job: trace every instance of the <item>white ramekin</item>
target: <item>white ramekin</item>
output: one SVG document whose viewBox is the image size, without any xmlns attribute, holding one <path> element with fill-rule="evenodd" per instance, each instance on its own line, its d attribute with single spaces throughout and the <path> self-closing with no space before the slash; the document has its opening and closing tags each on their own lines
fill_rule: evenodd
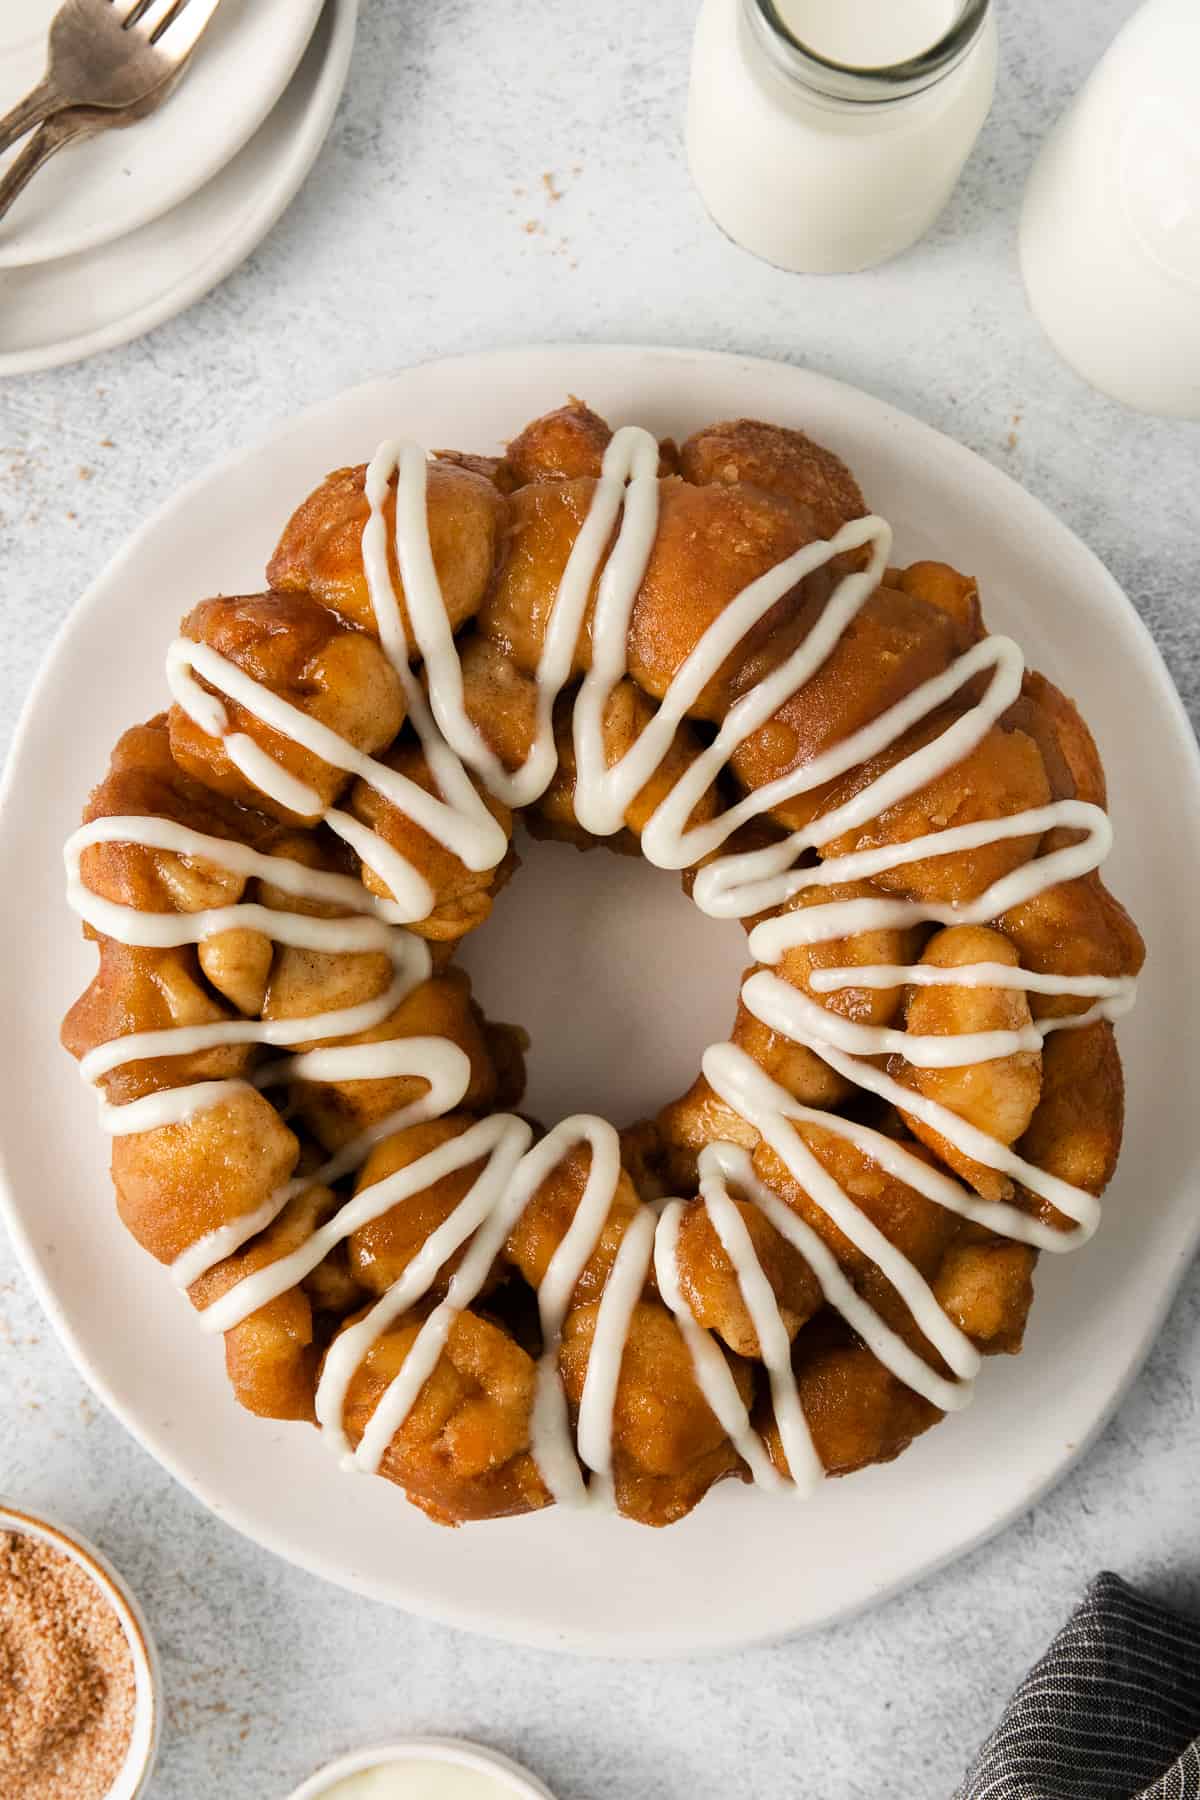
<svg viewBox="0 0 1200 1800">
<path fill-rule="evenodd" d="M 448 1763 L 498 1778 L 506 1783 L 516 1800 L 556 1800 L 550 1791 L 528 1771 L 498 1752 L 465 1740 L 414 1736 L 398 1740 L 391 1744 L 352 1752 L 321 1768 L 290 1796 L 288 1800 L 320 1800 L 337 1781 L 390 1763 L 420 1761 Z"/>
<path fill-rule="evenodd" d="M 146 1621 L 134 1594 L 99 1549 L 78 1533 L 45 1515 L 32 1515 L 0 1497 L 0 1530 L 37 1538 L 70 1557 L 91 1578 L 117 1616 L 129 1645 L 135 1678 L 135 1710 L 130 1742 L 124 1762 L 105 1800 L 140 1800 L 147 1792 L 158 1749 L 161 1724 L 161 1674 L 157 1653 Z"/>
</svg>

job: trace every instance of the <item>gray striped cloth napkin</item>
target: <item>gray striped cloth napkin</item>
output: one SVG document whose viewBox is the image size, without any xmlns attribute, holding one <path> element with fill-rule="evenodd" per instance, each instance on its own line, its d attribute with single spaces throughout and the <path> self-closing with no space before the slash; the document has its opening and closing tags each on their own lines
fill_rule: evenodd
<svg viewBox="0 0 1200 1800">
<path fill-rule="evenodd" d="M 1102 1573 L 1089 1587 L 1085 1599 L 1016 1692 L 994 1734 L 981 1747 L 953 1800 L 1200 1800 L 1200 1624 L 1143 1598 L 1113 1573 Z"/>
</svg>

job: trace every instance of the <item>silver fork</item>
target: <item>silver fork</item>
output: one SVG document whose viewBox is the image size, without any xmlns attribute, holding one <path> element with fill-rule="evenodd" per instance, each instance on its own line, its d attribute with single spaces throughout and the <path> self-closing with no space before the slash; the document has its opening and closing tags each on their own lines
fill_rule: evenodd
<svg viewBox="0 0 1200 1800">
<path fill-rule="evenodd" d="M 0 120 L 0 152 L 54 114 L 69 108 L 119 109 L 138 105 L 173 76 L 191 53 L 220 0 L 66 0 L 50 24 L 47 71 L 38 85 Z"/>
<path fill-rule="evenodd" d="M 14 202 L 40 168 L 60 150 L 72 143 L 89 139 L 111 129 L 130 126 L 150 115 L 169 97 L 179 76 L 172 76 L 142 100 L 124 108 L 69 107 L 56 112 L 35 131 L 0 179 L 0 220 L 4 219 Z"/>
</svg>

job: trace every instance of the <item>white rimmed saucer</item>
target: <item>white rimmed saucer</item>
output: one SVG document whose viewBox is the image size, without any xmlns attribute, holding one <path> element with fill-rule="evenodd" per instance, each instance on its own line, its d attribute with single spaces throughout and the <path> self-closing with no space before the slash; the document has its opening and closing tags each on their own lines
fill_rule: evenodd
<svg viewBox="0 0 1200 1800">
<path fill-rule="evenodd" d="M 135 1714 L 129 1745 L 124 1762 L 105 1800 L 140 1800 L 147 1794 L 158 1750 L 161 1727 L 161 1672 L 155 1644 L 135 1594 L 100 1550 L 76 1531 L 42 1514 L 31 1514 L 0 1498 L 0 1530 L 37 1538 L 71 1558 L 97 1586 L 117 1616 L 130 1649 L 135 1678 Z"/>
<path fill-rule="evenodd" d="M 354 1752 L 338 1759 L 319 1770 L 290 1796 L 290 1800 L 321 1800 L 336 1783 L 357 1774 L 398 1765 L 449 1765 L 493 1777 L 516 1800 L 556 1800 L 550 1791 L 528 1771 L 505 1756 L 486 1747 L 464 1740 L 437 1738 L 409 1737 L 389 1745 Z"/>
<path fill-rule="evenodd" d="M 345 83 L 356 26 L 358 0 L 329 0 L 290 86 L 252 139 L 209 183 L 166 214 L 113 243 L 52 263 L 0 271 L 0 376 L 31 372 L 72 362 L 135 339 L 199 299 L 236 267 L 271 229 L 304 180 L 323 143 Z"/>
<path fill-rule="evenodd" d="M 26 189 L 0 224 L 0 269 L 55 261 L 118 239 L 163 215 L 199 189 L 235 156 L 267 117 L 294 74 L 320 15 L 322 0 L 223 0 L 183 79 L 167 105 L 140 124 L 64 150 Z M 60 0 L 6 0 L 0 11 L 0 112 L 33 87 L 44 69 L 46 32 Z"/>
</svg>

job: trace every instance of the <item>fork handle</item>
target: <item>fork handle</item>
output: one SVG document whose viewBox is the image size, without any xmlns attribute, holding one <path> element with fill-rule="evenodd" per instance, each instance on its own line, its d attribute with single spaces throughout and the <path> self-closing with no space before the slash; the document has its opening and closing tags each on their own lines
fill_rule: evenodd
<svg viewBox="0 0 1200 1800">
<path fill-rule="evenodd" d="M 0 153 L 6 150 L 18 139 L 50 117 L 63 103 L 61 97 L 47 75 L 0 120 Z"/>
<path fill-rule="evenodd" d="M 0 180 L 0 221 L 4 218 L 17 198 L 40 168 L 62 148 L 75 140 L 93 135 L 101 126 L 63 113 L 50 118 L 39 127 Z"/>
</svg>

